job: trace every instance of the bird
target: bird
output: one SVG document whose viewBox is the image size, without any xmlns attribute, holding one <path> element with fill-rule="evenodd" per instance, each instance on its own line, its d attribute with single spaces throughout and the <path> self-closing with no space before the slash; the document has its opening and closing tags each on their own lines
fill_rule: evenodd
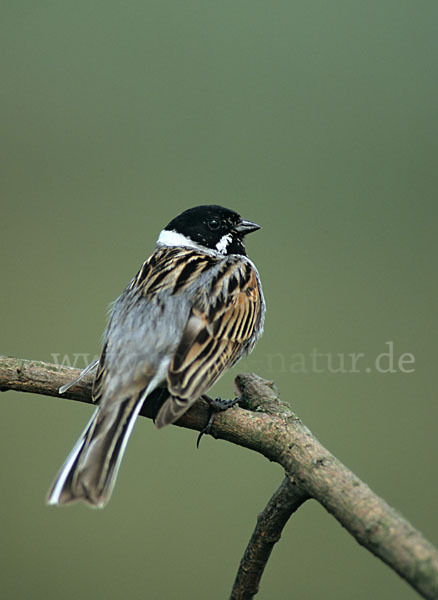
<svg viewBox="0 0 438 600">
<path fill-rule="evenodd" d="M 216 382 L 223 373 L 251 351 L 263 332 L 265 311 L 265 304 L 260 277 L 256 265 L 247 257 L 244 241 L 245 236 L 260 229 L 260 225 L 242 218 L 236 211 L 215 205 L 201 205 L 184 211 L 176 217 L 160 232 L 154 252 L 142 265 L 120 296 L 113 304 L 104 334 L 100 358 L 89 365 L 76 380 L 60 388 L 60 394 L 75 384 L 89 371 L 96 370 L 91 394 L 97 407 L 91 419 L 63 465 L 48 496 L 48 505 L 62 505 L 81 500 L 90 506 L 103 508 L 111 496 L 124 452 L 137 417 L 144 403 L 156 406 L 155 425 L 158 430 L 176 421 Z"/>
</svg>

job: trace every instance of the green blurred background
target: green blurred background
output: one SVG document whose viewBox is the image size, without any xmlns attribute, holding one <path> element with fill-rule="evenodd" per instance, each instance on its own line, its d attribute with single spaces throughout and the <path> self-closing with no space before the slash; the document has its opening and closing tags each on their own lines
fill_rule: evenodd
<svg viewBox="0 0 438 600">
<path fill-rule="evenodd" d="M 2 80 L 0 97 L 1 121 L 2 354 L 52 361 L 53 355 L 98 354 L 107 308 L 152 250 L 159 230 L 180 211 L 201 203 L 220 203 L 263 225 L 263 230 L 248 239 L 248 251 L 261 271 L 268 308 L 265 333 L 255 352 L 214 387 L 218 395 L 233 396 L 233 374 L 247 370 L 274 379 L 288 401 L 323 443 L 433 541 L 437 542 L 436 271 L 434 256 L 436 233 L 438 3 L 411 1 L 237 1 L 30 2 L 3 2 L 0 29 Z M 15 599 L 226 598 L 256 517 L 282 478 L 281 469 L 255 454 L 208 437 L 197 452 L 194 433 L 173 427 L 158 433 L 145 418 L 136 425 L 111 503 L 103 512 L 80 506 L 57 510 L 44 505 L 46 490 L 90 415 L 89 405 L 10 392 L 1 395 L 1 596 Z M 360 546 L 316 502 L 308 502 L 291 520 L 268 566 L 258 598 L 412 599 L 417 596 L 402 580 Z M 332 373 L 320 357 L 315 373 L 308 355 L 313 351 L 327 355 L 365 353 L 360 373 Z M 404 352 L 415 355 L 413 373 L 365 371 L 392 340 L 396 362 Z M 304 360 L 308 372 L 297 371 L 296 360 Z"/>
</svg>

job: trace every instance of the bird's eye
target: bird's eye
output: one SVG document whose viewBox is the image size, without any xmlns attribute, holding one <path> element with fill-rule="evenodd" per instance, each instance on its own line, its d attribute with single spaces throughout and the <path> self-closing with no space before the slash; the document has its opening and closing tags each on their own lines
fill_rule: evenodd
<svg viewBox="0 0 438 600">
<path fill-rule="evenodd" d="M 213 231 L 219 229 L 220 225 L 220 222 L 216 219 L 211 219 L 208 223 L 208 227 Z"/>
</svg>

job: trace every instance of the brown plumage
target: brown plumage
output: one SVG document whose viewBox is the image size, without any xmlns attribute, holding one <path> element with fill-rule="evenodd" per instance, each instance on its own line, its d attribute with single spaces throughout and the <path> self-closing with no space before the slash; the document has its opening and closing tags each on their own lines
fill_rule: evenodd
<svg viewBox="0 0 438 600">
<path fill-rule="evenodd" d="M 255 224 L 241 219 L 238 214 L 219 207 L 199 207 L 181 214 L 161 233 L 156 250 L 144 263 L 118 300 L 114 303 L 93 385 L 93 399 L 99 407 L 68 458 L 49 496 L 49 504 L 62 504 L 81 499 L 95 506 L 103 506 L 110 496 L 125 448 L 137 416 L 145 400 L 158 408 L 155 423 L 158 429 L 174 422 L 217 381 L 219 377 L 239 359 L 252 350 L 263 329 L 264 303 L 259 277 L 256 268 L 246 255 L 242 240 L 245 234 L 258 229 Z"/>
</svg>

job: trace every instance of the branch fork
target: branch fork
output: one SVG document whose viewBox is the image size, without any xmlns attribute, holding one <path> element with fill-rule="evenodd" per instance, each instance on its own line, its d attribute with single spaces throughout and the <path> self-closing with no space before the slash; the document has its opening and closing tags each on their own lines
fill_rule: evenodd
<svg viewBox="0 0 438 600">
<path fill-rule="evenodd" d="M 409 523 L 326 449 L 313 435 L 286 403 L 281 401 L 275 384 L 254 374 L 241 374 L 236 377 L 235 383 L 242 400 L 239 406 L 216 415 L 211 432 L 213 436 L 258 452 L 282 466 L 285 472 L 283 481 L 258 518 L 257 524 L 242 558 L 230 596 L 231 600 L 249 600 L 257 593 L 261 577 L 272 550 L 289 518 L 307 499 L 314 498 L 363 546 L 387 564 L 403 578 L 423 597 L 432 600 L 438 599 L 438 551 Z M 4 357 L 0 357 L 0 391 L 13 390 L 55 396 L 59 396 L 58 388 L 78 377 L 79 370 L 36 361 Z M 175 425 L 201 431 L 207 422 L 209 410 L 207 402 L 201 400 L 194 405 Z M 63 398 L 90 403 L 93 376 L 88 375 L 64 394 Z M 140 414 L 151 419 L 148 407 L 144 406 Z"/>
</svg>

